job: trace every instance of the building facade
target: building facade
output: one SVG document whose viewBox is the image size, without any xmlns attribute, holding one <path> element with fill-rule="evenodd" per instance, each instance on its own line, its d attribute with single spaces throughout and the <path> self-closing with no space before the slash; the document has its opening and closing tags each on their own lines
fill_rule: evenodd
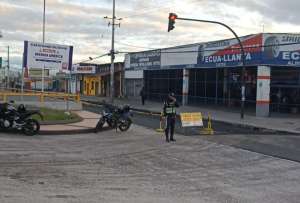
<svg viewBox="0 0 300 203">
<path fill-rule="evenodd" d="M 144 85 L 148 99 L 162 101 L 169 91 L 173 91 L 182 104 L 201 105 L 221 105 L 233 108 L 239 108 L 241 104 L 242 80 L 243 76 L 245 79 L 245 106 L 250 110 L 256 111 L 256 116 L 269 116 L 270 112 L 278 112 L 295 113 L 299 112 L 300 106 L 300 35 L 289 33 L 262 33 L 240 37 L 241 41 L 245 51 L 245 72 L 242 76 L 242 55 L 240 47 L 236 39 L 231 39 L 173 47 L 169 48 L 127 54 L 125 58 L 125 92 L 127 96 L 136 96 L 142 86 Z M 132 94 L 132 89 L 136 89 L 136 93 Z M 132 87 L 134 82 L 135 88 Z"/>
<path fill-rule="evenodd" d="M 111 64 L 100 64 L 82 63 L 73 69 L 72 74 L 72 81 L 71 88 L 73 93 L 78 92 L 84 95 L 91 96 L 101 96 L 106 97 L 110 95 L 110 68 Z M 115 97 L 121 97 L 123 94 L 124 70 L 124 62 L 118 62 L 114 64 L 114 89 Z"/>
</svg>

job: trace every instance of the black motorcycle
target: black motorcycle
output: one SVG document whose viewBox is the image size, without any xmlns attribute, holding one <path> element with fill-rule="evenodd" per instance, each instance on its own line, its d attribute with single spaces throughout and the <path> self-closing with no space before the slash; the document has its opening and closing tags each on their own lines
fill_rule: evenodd
<svg viewBox="0 0 300 203">
<path fill-rule="evenodd" d="M 126 105 L 120 108 L 121 107 L 117 107 L 110 105 L 106 105 L 105 108 L 101 114 L 101 117 L 98 122 L 95 129 L 95 132 L 97 132 L 102 129 L 105 123 L 107 123 L 109 127 L 114 128 L 117 130 L 118 128 L 122 131 L 127 131 L 130 127 L 132 123 L 131 117 L 132 115 L 130 110 L 130 106 Z"/>
<path fill-rule="evenodd" d="M 23 104 L 19 105 L 17 109 L 11 104 L 5 103 L 4 104 L 0 104 L 0 130 L 9 130 L 14 129 L 21 130 L 25 135 L 32 136 L 38 133 L 40 129 L 40 125 L 38 121 L 34 119 L 30 118 L 34 115 L 39 115 L 43 120 L 43 117 L 39 110 L 27 110 Z"/>
</svg>

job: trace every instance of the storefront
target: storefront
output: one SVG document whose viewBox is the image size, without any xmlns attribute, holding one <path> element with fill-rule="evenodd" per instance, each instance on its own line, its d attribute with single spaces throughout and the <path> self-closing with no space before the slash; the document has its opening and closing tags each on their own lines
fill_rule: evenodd
<svg viewBox="0 0 300 203">
<path fill-rule="evenodd" d="M 111 64 L 100 64 L 82 63 L 73 67 L 72 74 L 76 76 L 73 86 L 76 86 L 78 92 L 85 95 L 90 96 L 110 96 L 110 68 Z M 122 96 L 124 75 L 123 68 L 124 67 L 123 63 L 115 63 L 114 83 L 115 89 L 115 96 L 117 97 Z"/>
<path fill-rule="evenodd" d="M 84 78 L 84 89 L 83 94 L 89 96 L 94 96 L 99 95 L 99 85 L 101 84 L 101 80 L 100 77 L 95 76 L 85 75 Z"/>
<path fill-rule="evenodd" d="M 77 64 L 72 66 L 72 75 L 76 77 L 72 80 L 71 89 L 81 93 L 88 96 L 94 96 L 98 94 L 98 91 L 100 82 L 100 78 L 96 74 L 95 76 L 96 70 L 96 65 L 94 64 Z M 78 83 L 79 85 L 79 90 L 78 87 Z"/>
<path fill-rule="evenodd" d="M 143 86 L 144 81 L 143 80 L 143 72 L 142 70 L 138 70 L 136 71 L 126 71 L 125 74 L 125 82 L 126 80 L 125 87 L 125 91 L 124 91 L 126 96 L 129 97 L 139 97 L 139 94 Z"/>
<path fill-rule="evenodd" d="M 239 108 L 241 104 L 242 70 L 242 56 L 240 47 L 236 39 L 230 39 L 204 43 L 187 45 L 175 47 L 128 54 L 125 58 L 125 76 L 128 72 L 139 71 L 143 71 L 142 77 L 138 80 L 143 81 L 148 99 L 162 101 L 169 91 L 173 91 L 182 104 L 201 105 L 222 105 L 233 108 Z M 265 33 L 240 37 L 245 51 L 245 63 L 246 70 L 244 75 L 245 81 L 245 104 L 248 109 L 256 112 L 256 116 L 269 116 L 270 112 L 278 112 L 295 113 L 299 112 L 300 106 L 300 40 L 300 35 L 296 34 L 275 34 Z M 125 77 L 126 93 L 131 91 L 127 89 L 131 81 Z"/>
<path fill-rule="evenodd" d="M 271 69 L 271 73 L 270 96 L 272 102 L 271 105 L 271 110 L 274 112 L 299 113 L 300 107 L 300 68 L 292 67 L 277 67 Z"/>
</svg>

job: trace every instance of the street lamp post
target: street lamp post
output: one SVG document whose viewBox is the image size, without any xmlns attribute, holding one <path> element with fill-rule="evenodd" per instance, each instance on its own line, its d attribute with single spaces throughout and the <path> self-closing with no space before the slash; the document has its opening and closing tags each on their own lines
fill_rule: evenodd
<svg viewBox="0 0 300 203">
<path fill-rule="evenodd" d="M 44 45 L 45 41 L 45 18 L 46 4 L 46 0 L 44 0 L 43 5 L 43 35 L 42 42 Z M 44 82 L 45 72 L 44 74 L 45 70 L 45 65 L 43 65 L 42 72 L 42 92 L 44 92 L 44 84 L 45 80 Z"/>
<path fill-rule="evenodd" d="M 217 21 L 203 20 L 198 19 L 182 18 L 177 17 L 177 15 L 173 13 L 170 13 L 169 18 L 169 22 L 170 20 L 174 21 L 175 19 L 180 20 L 190 21 L 194 21 L 208 23 L 218 24 L 223 26 L 230 30 L 233 34 L 237 40 L 239 44 L 241 50 L 242 58 L 242 69 L 241 78 L 242 82 L 241 91 L 241 110 L 240 115 L 242 120 L 244 117 L 245 99 L 245 71 L 246 73 L 245 64 L 245 53 L 244 48 L 239 37 L 238 36 L 234 31 L 234 30 L 227 25 L 223 23 Z M 169 27 L 169 30 L 167 31 L 170 31 L 170 29 Z M 172 30 L 174 27 L 171 28 Z"/>
</svg>

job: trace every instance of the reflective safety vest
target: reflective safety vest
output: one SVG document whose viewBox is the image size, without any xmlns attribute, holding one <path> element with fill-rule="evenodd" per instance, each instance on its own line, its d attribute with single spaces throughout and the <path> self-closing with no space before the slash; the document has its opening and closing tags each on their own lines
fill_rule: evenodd
<svg viewBox="0 0 300 203">
<path fill-rule="evenodd" d="M 176 114 L 176 110 L 175 105 L 174 103 L 166 103 L 165 106 L 166 104 L 165 110 L 165 114 L 169 115 L 173 115 Z"/>
</svg>

